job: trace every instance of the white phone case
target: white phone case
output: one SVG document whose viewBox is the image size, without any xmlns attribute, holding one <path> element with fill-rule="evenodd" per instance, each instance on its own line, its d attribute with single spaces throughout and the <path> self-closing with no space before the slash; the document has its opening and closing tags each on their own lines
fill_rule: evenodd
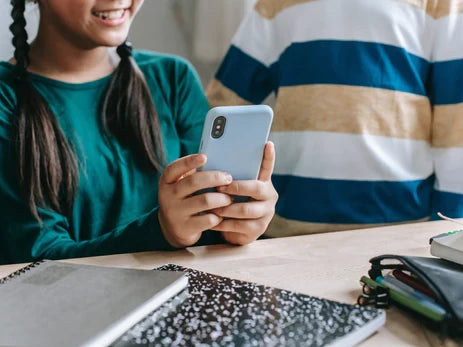
<svg viewBox="0 0 463 347">
<path fill-rule="evenodd" d="M 204 124 L 200 149 L 200 153 L 207 155 L 207 162 L 200 170 L 204 171 L 211 170 L 218 170 L 231 174 L 234 180 L 256 180 L 258 176 L 263 156 L 264 148 L 268 138 L 273 118 L 273 112 L 270 107 L 263 105 L 257 105 L 255 106 L 235 106 L 217 107 L 210 110 L 207 115 Z M 222 136 L 215 138 L 212 135 L 215 118 L 221 117 L 225 117 L 226 121 Z"/>
</svg>

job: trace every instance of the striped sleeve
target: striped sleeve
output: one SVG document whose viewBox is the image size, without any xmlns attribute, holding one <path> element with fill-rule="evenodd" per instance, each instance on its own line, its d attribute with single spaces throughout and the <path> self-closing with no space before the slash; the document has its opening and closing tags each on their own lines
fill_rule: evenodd
<svg viewBox="0 0 463 347">
<path fill-rule="evenodd" d="M 435 170 L 435 188 L 433 196 L 433 219 L 437 218 L 436 213 L 441 212 L 451 217 L 458 218 L 463 218 L 463 33 L 463 6 L 449 6 L 450 13 L 437 19 L 435 23 L 435 39 L 430 90 L 431 99 L 433 104 L 433 125 L 432 132 L 433 158 Z"/>
<path fill-rule="evenodd" d="M 267 61 L 270 59 L 262 59 L 262 53 L 267 55 L 271 58 L 273 39 L 273 27 L 268 19 L 267 21 L 256 9 L 249 13 L 243 21 L 234 38 L 231 45 L 214 78 L 208 87 L 206 93 L 211 106 L 216 106 L 246 104 L 259 104 L 263 102 L 269 94 L 276 90 L 276 76 L 275 71 L 277 68 L 275 61 Z M 261 52 L 259 55 L 255 52 Z"/>
</svg>

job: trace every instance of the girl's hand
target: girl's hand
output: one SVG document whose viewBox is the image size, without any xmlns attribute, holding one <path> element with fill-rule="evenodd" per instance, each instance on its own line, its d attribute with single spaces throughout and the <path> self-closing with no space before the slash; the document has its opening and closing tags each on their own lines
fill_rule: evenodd
<svg viewBox="0 0 463 347">
<path fill-rule="evenodd" d="M 196 172 L 196 169 L 204 165 L 207 159 L 203 154 L 196 154 L 179 159 L 167 167 L 160 179 L 159 188 L 159 211 L 158 216 L 162 231 L 166 239 L 173 247 L 180 248 L 191 246 L 199 240 L 203 231 L 214 228 L 222 222 L 223 218 L 208 211 L 227 206 L 233 202 L 231 197 L 227 194 L 215 192 L 191 195 L 200 190 L 220 186 L 226 186 L 232 182 L 232 177 L 228 174 L 218 171 Z"/>
<path fill-rule="evenodd" d="M 254 241 L 265 232 L 275 212 L 275 206 L 278 199 L 278 195 L 271 181 L 275 160 L 275 152 L 273 142 L 268 142 L 266 146 L 258 180 L 248 181 L 235 181 L 228 185 L 222 186 L 218 188 L 219 192 L 225 193 L 236 196 L 247 196 L 251 197 L 250 202 L 242 203 L 236 203 L 228 206 L 213 210 L 215 215 L 225 218 L 220 224 L 213 228 L 213 230 L 220 231 L 226 240 L 232 244 L 243 245 L 250 243 Z"/>
</svg>

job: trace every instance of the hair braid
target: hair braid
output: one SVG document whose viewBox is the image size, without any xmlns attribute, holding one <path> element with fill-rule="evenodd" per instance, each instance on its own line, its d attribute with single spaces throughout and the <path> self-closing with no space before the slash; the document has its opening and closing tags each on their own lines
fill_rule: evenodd
<svg viewBox="0 0 463 347">
<path fill-rule="evenodd" d="M 140 162 L 145 169 L 154 172 L 161 172 L 165 161 L 158 116 L 147 84 L 143 74 L 132 57 L 132 46 L 129 42 L 125 42 L 117 48 L 117 52 L 121 59 L 119 64 L 111 79 L 103 101 L 102 114 L 102 120 L 105 131 L 114 135 L 121 144 L 128 146 L 139 156 Z"/>
<path fill-rule="evenodd" d="M 24 77 L 28 66 L 29 66 L 29 59 L 28 55 L 29 51 L 28 36 L 26 29 L 26 21 L 24 16 L 25 8 L 25 0 L 12 0 L 13 8 L 11 14 L 13 21 L 9 28 L 13 35 L 13 39 L 12 42 L 15 48 L 14 55 L 16 62 L 18 77 Z"/>
<path fill-rule="evenodd" d="M 16 79 L 17 111 L 13 136 L 16 146 L 16 156 L 18 168 L 19 183 L 22 195 L 27 202 L 31 212 L 37 220 L 41 221 L 38 212 L 38 207 L 47 207 L 65 215 L 71 212 L 78 176 L 75 156 L 68 142 L 60 129 L 55 116 L 44 99 L 34 87 L 29 78 L 27 72 L 29 64 L 29 45 L 27 41 L 26 23 L 24 15 L 25 7 L 25 0 L 12 0 L 13 9 L 11 13 L 14 23 L 9 27 L 14 36 L 12 41 L 15 48 L 14 56 L 16 61 L 15 75 Z"/>
</svg>

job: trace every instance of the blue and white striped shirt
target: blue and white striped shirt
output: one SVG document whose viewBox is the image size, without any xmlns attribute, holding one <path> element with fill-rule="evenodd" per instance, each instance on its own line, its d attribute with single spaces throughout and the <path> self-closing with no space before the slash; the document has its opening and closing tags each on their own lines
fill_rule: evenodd
<svg viewBox="0 0 463 347">
<path fill-rule="evenodd" d="M 365 227 L 433 218 L 438 210 L 453 217 L 463 217 L 463 0 L 260 0 L 242 24 L 208 91 L 209 102 L 213 105 L 260 103 L 271 93 L 276 93 L 275 118 L 271 137 L 276 146 L 277 160 L 273 182 L 280 196 L 276 216 L 267 234 L 272 237 Z"/>
</svg>

